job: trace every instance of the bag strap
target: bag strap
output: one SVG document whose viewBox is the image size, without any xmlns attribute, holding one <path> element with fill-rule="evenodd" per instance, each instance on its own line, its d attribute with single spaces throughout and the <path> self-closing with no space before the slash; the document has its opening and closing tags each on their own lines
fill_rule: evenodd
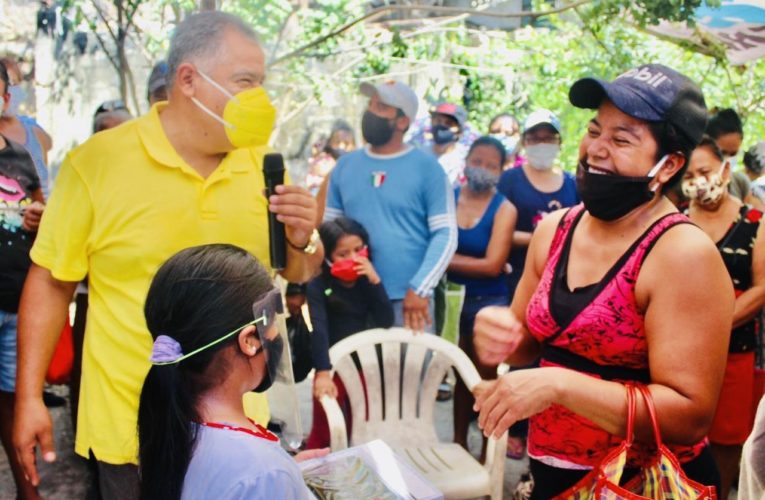
<svg viewBox="0 0 765 500">
<path fill-rule="evenodd" d="M 632 446 L 634 439 L 634 424 L 636 413 L 636 404 L 635 385 L 632 383 L 626 383 L 628 413 L 626 434 L 625 439 L 625 443 L 628 448 Z"/>
<path fill-rule="evenodd" d="M 657 447 L 661 448 L 663 445 L 656 412 L 652 396 L 648 387 L 640 383 L 637 387 L 640 391 L 647 407 L 656 441 Z"/>
</svg>

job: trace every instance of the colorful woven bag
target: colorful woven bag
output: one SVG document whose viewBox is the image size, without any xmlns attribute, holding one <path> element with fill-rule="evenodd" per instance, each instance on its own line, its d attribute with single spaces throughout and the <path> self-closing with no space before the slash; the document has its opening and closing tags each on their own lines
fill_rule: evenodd
<svg viewBox="0 0 765 500">
<path fill-rule="evenodd" d="M 712 500 L 717 499 L 714 487 L 702 485 L 687 478 L 678 461 L 672 453 L 662 442 L 656 412 L 650 392 L 646 386 L 642 385 L 627 384 L 628 416 L 626 437 L 620 446 L 608 453 L 597 467 L 576 484 L 556 497 L 556 500 Z M 638 474 L 623 485 L 620 484 L 627 460 L 627 456 L 634 440 L 634 423 L 636 412 L 636 391 L 640 391 L 647 407 L 656 440 L 656 457 L 649 463 L 642 467 Z"/>
</svg>

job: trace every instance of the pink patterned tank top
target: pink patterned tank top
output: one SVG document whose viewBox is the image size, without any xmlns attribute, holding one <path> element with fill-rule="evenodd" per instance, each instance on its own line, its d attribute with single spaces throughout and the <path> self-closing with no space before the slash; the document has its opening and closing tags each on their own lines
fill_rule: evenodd
<svg viewBox="0 0 765 500">
<path fill-rule="evenodd" d="M 647 229 L 607 273 L 602 281 L 583 290 L 587 298 L 585 303 L 575 299 L 576 292 L 562 292 L 560 284 L 564 282 L 573 232 L 585 209 L 580 205 L 569 210 L 562 219 L 552 241 L 547 262 L 539 284 L 528 305 L 526 321 L 529 331 L 543 346 L 541 366 L 561 366 L 606 380 L 650 382 L 643 312 L 639 310 L 635 295 L 635 285 L 643 262 L 659 238 L 673 226 L 690 222 L 684 215 L 677 213 L 664 216 Z M 609 434 L 590 421 L 559 405 L 553 405 L 530 419 L 528 444 L 530 456 L 550 466 L 571 469 L 588 469 L 596 466 L 608 452 L 622 442 L 623 438 Z M 706 439 L 694 446 L 669 446 L 681 462 L 686 462 L 696 457 L 706 444 Z M 638 462 L 645 451 L 638 451 L 635 458 Z"/>
</svg>

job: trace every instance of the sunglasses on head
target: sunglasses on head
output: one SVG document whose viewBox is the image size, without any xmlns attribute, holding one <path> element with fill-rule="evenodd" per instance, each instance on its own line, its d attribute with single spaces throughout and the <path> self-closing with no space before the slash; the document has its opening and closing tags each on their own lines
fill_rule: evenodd
<svg viewBox="0 0 765 500">
<path fill-rule="evenodd" d="M 118 110 L 127 110 L 125 103 L 120 99 L 116 99 L 102 102 L 97 109 L 94 114 L 95 115 L 106 112 L 110 112 Z"/>
</svg>

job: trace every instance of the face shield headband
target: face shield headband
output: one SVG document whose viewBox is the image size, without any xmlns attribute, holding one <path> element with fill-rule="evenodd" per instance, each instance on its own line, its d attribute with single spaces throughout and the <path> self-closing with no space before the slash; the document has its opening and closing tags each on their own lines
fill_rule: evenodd
<svg viewBox="0 0 765 500">
<path fill-rule="evenodd" d="M 183 354 L 181 344 L 171 337 L 166 335 L 160 335 L 155 339 L 149 361 L 154 365 L 159 366 L 177 364 L 228 339 L 237 334 L 250 325 L 260 325 L 258 332 L 261 342 L 261 346 L 255 354 L 262 350 L 266 351 L 268 359 L 281 357 L 281 352 L 271 352 L 277 343 L 281 344 L 277 330 L 269 327 L 275 324 L 276 314 L 283 314 L 283 303 L 280 290 L 274 287 L 260 300 L 253 304 L 254 319 L 217 339 L 188 353 Z M 274 332 L 271 339 L 267 334 L 270 330 Z"/>
</svg>

